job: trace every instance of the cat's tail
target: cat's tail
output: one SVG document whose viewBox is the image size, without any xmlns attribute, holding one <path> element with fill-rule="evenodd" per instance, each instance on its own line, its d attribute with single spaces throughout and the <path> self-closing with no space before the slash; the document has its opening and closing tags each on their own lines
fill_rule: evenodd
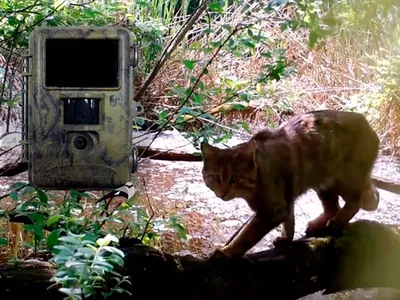
<svg viewBox="0 0 400 300">
<path fill-rule="evenodd" d="M 372 211 L 376 210 L 379 204 L 380 198 L 379 192 L 375 186 L 372 182 L 372 180 L 369 180 L 369 182 L 365 190 L 363 191 L 361 208 L 366 211 Z"/>
</svg>

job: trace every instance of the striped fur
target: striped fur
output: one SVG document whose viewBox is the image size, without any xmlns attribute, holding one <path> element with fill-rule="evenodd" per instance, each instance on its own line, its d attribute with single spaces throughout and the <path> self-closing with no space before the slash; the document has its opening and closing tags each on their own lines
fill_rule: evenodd
<svg viewBox="0 0 400 300">
<path fill-rule="evenodd" d="M 250 207 L 255 212 L 255 216 L 228 245 L 218 250 L 228 257 L 242 256 L 270 231 L 283 223 L 283 234 L 277 241 L 292 241 L 294 233 L 294 201 L 309 189 L 316 190 L 323 207 L 323 213 L 308 224 L 306 234 L 310 236 L 327 227 L 342 230 L 360 209 L 371 211 L 376 210 L 379 202 L 379 194 L 371 181 L 371 172 L 378 153 L 379 138 L 362 114 L 350 112 L 328 111 L 315 111 L 293 117 L 276 129 L 266 129 L 255 134 L 249 141 L 227 149 L 221 149 L 202 142 L 203 167 L 202 172 L 204 183 L 220 198 L 225 201 L 238 197 L 245 199 Z M 346 202 L 341 209 L 338 202 L 339 195 Z"/>
</svg>

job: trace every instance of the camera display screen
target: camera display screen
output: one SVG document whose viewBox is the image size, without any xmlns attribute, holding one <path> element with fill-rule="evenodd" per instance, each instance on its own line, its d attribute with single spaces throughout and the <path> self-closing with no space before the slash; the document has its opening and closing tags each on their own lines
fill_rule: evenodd
<svg viewBox="0 0 400 300">
<path fill-rule="evenodd" d="M 119 67 L 118 40 L 108 39 L 110 40 L 90 39 L 46 39 L 45 62 L 45 85 L 48 87 L 62 87 L 85 88 L 109 88 L 118 87 L 119 79 Z"/>
<path fill-rule="evenodd" d="M 85 125 L 99 125 L 99 105 L 100 99 L 82 98 L 74 98 L 72 99 L 64 99 L 64 124 Z"/>
</svg>

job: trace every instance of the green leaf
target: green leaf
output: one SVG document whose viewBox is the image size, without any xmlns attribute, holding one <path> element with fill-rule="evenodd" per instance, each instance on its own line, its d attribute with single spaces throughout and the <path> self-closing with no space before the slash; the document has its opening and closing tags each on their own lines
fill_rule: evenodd
<svg viewBox="0 0 400 300">
<path fill-rule="evenodd" d="M 24 187 L 29 185 L 29 183 L 25 182 L 19 182 L 21 181 L 13 183 L 10 187 L 9 190 L 16 190 Z"/>
<path fill-rule="evenodd" d="M 18 23 L 18 18 L 17 20 L 16 16 L 9 16 L 8 19 L 8 24 L 12 26 L 17 25 Z"/>
<path fill-rule="evenodd" d="M 240 99 L 245 101 L 248 102 L 250 101 L 250 98 L 248 93 L 240 93 L 239 96 Z"/>
<path fill-rule="evenodd" d="M 86 19 L 87 18 L 94 18 L 96 15 L 98 13 L 90 8 L 84 8 L 83 12 Z"/>
<path fill-rule="evenodd" d="M 193 102 L 197 104 L 202 104 L 203 102 L 203 96 L 200 94 L 197 93 L 193 94 Z"/>
<path fill-rule="evenodd" d="M 205 91 L 205 85 L 203 81 L 201 79 L 198 83 L 198 85 L 201 91 Z"/>
<path fill-rule="evenodd" d="M 162 121 L 166 120 L 168 114 L 166 110 L 162 110 L 159 114 L 159 119 Z"/>
<path fill-rule="evenodd" d="M 67 261 L 65 264 L 65 266 L 69 268 L 70 267 L 82 267 L 86 264 L 84 262 L 78 261 Z"/>
<path fill-rule="evenodd" d="M 243 40 L 243 44 L 247 47 L 252 49 L 256 48 L 255 47 L 254 43 L 253 43 L 248 40 Z"/>
<path fill-rule="evenodd" d="M 48 197 L 46 193 L 39 189 L 36 189 L 36 191 L 38 198 L 40 201 L 40 202 L 48 204 L 47 203 Z"/>
<path fill-rule="evenodd" d="M 223 14 L 223 8 L 219 1 L 218 0 L 216 1 L 212 1 L 209 5 L 209 9 L 213 11 L 215 11 L 221 14 L 222 12 Z"/>
<path fill-rule="evenodd" d="M 68 0 L 54 0 L 54 7 L 56 10 L 60 10 L 69 4 L 70 1 Z"/>
<path fill-rule="evenodd" d="M 249 124 L 246 122 L 242 122 L 241 125 L 244 130 L 250 133 L 250 131 Z"/>
<path fill-rule="evenodd" d="M 47 226 L 49 227 L 53 224 L 59 221 L 63 216 L 61 215 L 54 215 L 50 217 L 49 217 L 46 223 Z"/>
<path fill-rule="evenodd" d="M 48 235 L 47 240 L 47 246 L 50 251 L 53 251 L 54 247 L 59 243 L 58 240 L 60 236 L 61 233 L 66 231 L 63 229 L 58 229 L 53 231 Z"/>
<path fill-rule="evenodd" d="M 192 110 L 191 108 L 185 106 L 183 107 L 179 110 L 179 114 L 191 114 Z"/>
<path fill-rule="evenodd" d="M 81 243 L 73 236 L 62 236 L 64 237 L 60 237 L 60 240 L 64 242 L 67 242 L 73 244 L 78 245 Z"/>
<path fill-rule="evenodd" d="M 107 239 L 103 238 L 98 238 L 100 239 L 97 239 L 96 243 L 100 246 L 107 246 L 109 245 L 111 241 Z"/>
<path fill-rule="evenodd" d="M 215 42 L 211 42 L 210 45 L 214 48 L 219 48 L 221 46 L 221 42 L 219 41 Z"/>
<path fill-rule="evenodd" d="M 117 243 L 119 242 L 119 240 L 116 236 L 109 234 L 107 234 L 105 238 L 106 239 L 112 242 Z"/>
<path fill-rule="evenodd" d="M 233 30 L 232 26 L 228 24 L 225 24 L 221 26 L 229 32 L 232 32 Z"/>
<path fill-rule="evenodd" d="M 24 230 L 29 231 L 33 231 L 34 229 L 34 225 L 30 224 L 26 224 L 22 227 L 24 227 Z"/>
<path fill-rule="evenodd" d="M 7 239 L 3 238 L 0 237 L 0 246 L 6 246 L 8 243 Z"/>
<path fill-rule="evenodd" d="M 121 257 L 124 257 L 125 255 L 122 251 L 117 248 L 108 246 L 104 246 L 106 247 L 103 247 L 103 250 L 107 251 L 111 253 L 113 253 Z"/>
<path fill-rule="evenodd" d="M 8 106 L 13 107 L 14 105 L 14 100 L 12 99 L 8 99 L 6 102 Z"/>
<path fill-rule="evenodd" d="M 27 186 L 24 188 L 23 188 L 22 192 L 22 196 L 25 196 L 33 193 L 34 191 L 35 193 L 35 188 L 31 186 L 27 185 L 29 186 Z"/>
<path fill-rule="evenodd" d="M 234 88 L 235 87 L 235 83 L 232 79 L 226 78 L 223 80 L 225 84 L 227 84 L 230 88 Z"/>
<path fill-rule="evenodd" d="M 263 89 L 262 82 L 261 84 L 260 82 L 256 84 L 256 90 L 259 94 L 263 94 Z"/>
<path fill-rule="evenodd" d="M 63 256 L 69 259 L 71 255 L 72 256 L 73 256 L 75 252 L 73 248 L 72 249 L 67 247 L 66 246 L 57 244 L 58 245 L 53 246 L 53 249 L 56 249 L 60 251 L 57 255 L 57 258 L 62 258 Z"/>
<path fill-rule="evenodd" d="M 183 63 L 187 69 L 192 70 L 193 70 L 195 65 L 195 61 L 191 60 L 183 60 Z"/>
<path fill-rule="evenodd" d="M 318 33 L 314 31 L 311 31 L 309 35 L 309 40 L 308 44 L 310 48 L 313 48 L 317 42 L 319 37 Z"/>
<path fill-rule="evenodd" d="M 198 50 L 201 49 L 202 45 L 200 41 L 194 41 L 196 42 L 192 42 L 189 48 L 190 49 L 194 50 Z"/>
<path fill-rule="evenodd" d="M 40 222 L 44 220 L 44 216 L 42 212 L 38 211 L 34 211 L 32 212 L 27 212 L 24 214 L 20 214 L 22 215 L 26 215 L 31 220 L 35 223 Z"/>
<path fill-rule="evenodd" d="M 18 193 L 15 191 L 11 191 L 9 194 L 10 198 L 15 201 L 18 200 Z"/>
<path fill-rule="evenodd" d="M 213 52 L 213 48 L 209 47 L 203 47 L 202 50 L 205 54 L 211 54 Z"/>
<path fill-rule="evenodd" d="M 113 270 L 113 265 L 105 261 L 98 260 L 94 261 L 94 263 L 95 268 L 96 267 L 100 267 L 102 269 L 106 269 L 108 271 Z"/>
<path fill-rule="evenodd" d="M 77 250 L 76 254 L 74 255 L 83 255 L 87 257 L 91 257 L 95 255 L 96 254 L 96 250 L 90 247 L 79 247 Z"/>
<path fill-rule="evenodd" d="M 230 108 L 238 110 L 242 110 L 246 109 L 246 106 L 245 106 L 241 104 L 234 104 L 230 106 L 232 107 Z"/>
</svg>

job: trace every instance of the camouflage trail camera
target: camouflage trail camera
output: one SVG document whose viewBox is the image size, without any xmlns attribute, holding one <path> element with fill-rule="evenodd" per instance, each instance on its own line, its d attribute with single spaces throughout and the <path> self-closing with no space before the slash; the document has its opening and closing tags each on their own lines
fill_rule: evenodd
<svg viewBox="0 0 400 300">
<path fill-rule="evenodd" d="M 49 189 L 71 189 L 88 190 L 113 189 L 121 186 L 131 180 L 131 172 L 134 159 L 132 148 L 132 120 L 141 110 L 141 106 L 133 100 L 133 69 L 137 61 L 137 51 L 131 40 L 130 32 L 124 28 L 108 27 L 46 27 L 37 29 L 30 35 L 29 46 L 29 53 L 26 57 L 24 75 L 25 93 L 23 101 L 23 160 L 29 164 L 28 172 L 30 183 L 37 187 Z"/>
</svg>

